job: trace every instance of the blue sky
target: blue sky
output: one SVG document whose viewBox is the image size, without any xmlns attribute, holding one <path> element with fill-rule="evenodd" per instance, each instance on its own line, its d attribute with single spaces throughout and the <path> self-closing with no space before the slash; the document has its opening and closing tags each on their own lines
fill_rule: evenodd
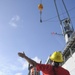
<svg viewBox="0 0 75 75">
<path fill-rule="evenodd" d="M 62 32 L 60 26 L 59 20 L 58 20 L 56 11 L 53 0 L 42 0 L 43 6 L 44 6 L 42 14 L 42 18 L 43 22 L 41 24 L 40 21 L 40 16 L 38 8 L 38 4 L 40 3 L 40 0 L 1 0 L 0 3 L 0 75 L 27 75 L 28 73 L 28 66 L 27 68 L 28 63 L 23 59 L 18 56 L 17 53 L 19 52 L 23 52 L 23 50 L 26 54 L 26 55 L 35 60 L 38 62 L 41 60 L 42 60 L 42 63 L 45 63 L 48 56 L 54 52 L 55 51 L 59 51 L 60 49 L 62 52 L 65 46 L 65 41 L 63 36 L 53 35 L 51 35 L 51 32 L 56 32 L 61 34 Z M 69 9 L 69 13 L 72 20 L 73 27 L 75 28 L 74 22 L 75 18 L 75 4 L 74 6 L 75 1 L 73 0 L 67 0 L 65 1 L 68 11 Z M 60 14 L 62 14 L 60 13 L 65 11 L 62 8 L 61 0 L 57 0 L 58 8 L 59 6 Z M 47 20 L 49 21 L 44 21 Z M 49 19 L 51 20 L 48 20 Z"/>
</svg>

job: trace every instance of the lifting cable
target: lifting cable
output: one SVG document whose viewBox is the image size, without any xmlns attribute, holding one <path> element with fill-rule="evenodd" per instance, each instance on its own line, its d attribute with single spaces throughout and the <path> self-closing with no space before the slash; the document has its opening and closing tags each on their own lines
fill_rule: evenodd
<svg viewBox="0 0 75 75">
<path fill-rule="evenodd" d="M 57 16 L 53 16 L 55 17 L 52 17 L 48 19 L 41 21 L 44 22 L 45 22 L 55 18 L 57 18 Z M 69 12 L 75 9 L 75 7 L 74 7 L 70 9 L 67 11 Z M 64 13 L 60 14 L 60 16 L 66 13 L 67 12 L 62 12 Z M 73 17 L 71 18 L 75 18 L 75 17 Z"/>
<path fill-rule="evenodd" d="M 75 9 L 75 7 L 72 8 L 68 10 L 66 10 L 66 12 L 64 12 L 61 14 L 58 13 L 58 16 L 55 16 L 45 20 L 42 20 L 42 13 L 43 7 L 42 0 L 40 0 L 40 5 L 39 3 L 38 8 L 40 11 L 40 21 L 41 23 L 44 22 L 51 20 L 58 17 L 60 22 L 60 16 L 66 13 L 67 12 L 69 18 L 70 18 L 68 11 L 69 13 L 70 11 Z M 56 0 L 54 0 L 54 4 L 55 2 L 56 3 Z M 67 9 L 66 6 L 65 7 L 64 5 L 65 9 Z M 62 0 L 63 4 L 64 4 L 63 0 Z M 57 8 L 56 4 L 55 4 L 56 8 Z M 59 11 L 58 10 L 58 9 L 55 10 Z M 73 16 L 73 18 L 74 18 L 74 17 Z M 53 22 L 54 22 L 54 21 L 53 20 Z"/>
<path fill-rule="evenodd" d="M 43 10 L 42 0 L 40 0 L 40 5 L 39 3 L 38 8 L 40 12 L 40 22 L 42 22 L 42 8 Z"/>
</svg>

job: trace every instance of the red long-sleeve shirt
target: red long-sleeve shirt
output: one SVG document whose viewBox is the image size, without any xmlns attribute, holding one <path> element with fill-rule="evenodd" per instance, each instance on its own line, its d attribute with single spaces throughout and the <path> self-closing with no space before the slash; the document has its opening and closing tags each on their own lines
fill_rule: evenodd
<svg viewBox="0 0 75 75">
<path fill-rule="evenodd" d="M 42 71 L 43 75 L 70 75 L 69 71 L 65 69 L 60 66 L 57 68 L 55 66 L 53 70 L 53 66 L 49 64 L 37 64 L 36 67 L 37 71 Z"/>
</svg>

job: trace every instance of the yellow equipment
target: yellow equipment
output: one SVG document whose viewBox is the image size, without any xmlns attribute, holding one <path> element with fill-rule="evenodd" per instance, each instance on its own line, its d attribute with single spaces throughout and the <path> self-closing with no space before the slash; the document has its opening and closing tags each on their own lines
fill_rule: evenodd
<svg viewBox="0 0 75 75">
<path fill-rule="evenodd" d="M 39 3 L 38 8 L 41 12 L 43 8 L 43 6 L 44 5 L 40 4 Z"/>
<path fill-rule="evenodd" d="M 57 62 L 63 62 L 63 60 L 62 53 L 60 52 L 54 52 L 50 57 L 51 60 Z"/>
</svg>

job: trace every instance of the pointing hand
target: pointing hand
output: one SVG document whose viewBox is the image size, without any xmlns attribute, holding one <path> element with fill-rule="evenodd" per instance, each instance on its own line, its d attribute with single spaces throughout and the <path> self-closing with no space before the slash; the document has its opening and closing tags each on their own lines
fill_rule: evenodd
<svg viewBox="0 0 75 75">
<path fill-rule="evenodd" d="M 23 52 L 24 53 L 19 52 L 18 55 L 23 58 L 25 57 L 25 53 Z"/>
</svg>

